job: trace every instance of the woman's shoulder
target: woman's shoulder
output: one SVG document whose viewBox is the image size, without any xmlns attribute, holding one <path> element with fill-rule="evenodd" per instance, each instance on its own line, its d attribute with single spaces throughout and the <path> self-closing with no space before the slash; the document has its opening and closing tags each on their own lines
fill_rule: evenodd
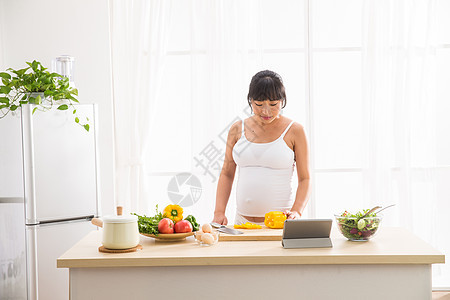
<svg viewBox="0 0 450 300">
<path fill-rule="evenodd" d="M 242 130 L 242 122 L 245 121 L 241 119 L 239 120 L 238 120 L 232 124 L 229 130 L 230 133 L 240 133 Z"/>
<path fill-rule="evenodd" d="M 287 135 L 295 139 L 296 138 L 300 137 L 305 136 L 305 130 L 303 125 L 298 122 L 292 120 L 286 117 L 283 117 L 286 119 L 286 123 L 290 124 L 292 123 L 287 133 Z"/>
<path fill-rule="evenodd" d="M 292 131 L 299 132 L 304 131 L 304 126 L 301 124 L 287 117 L 283 116 L 284 120 L 285 118 L 285 123 L 289 124 L 293 123 L 292 124 L 290 127 L 290 131 Z"/>
<path fill-rule="evenodd" d="M 239 120 L 235 122 L 231 125 L 231 126 L 228 133 L 229 139 L 231 139 L 233 144 L 237 142 L 240 138 L 242 133 L 242 124 L 243 120 Z"/>
<path fill-rule="evenodd" d="M 291 127 L 293 131 L 298 133 L 303 132 L 304 132 L 304 127 L 303 125 L 299 123 L 294 121 Z"/>
</svg>

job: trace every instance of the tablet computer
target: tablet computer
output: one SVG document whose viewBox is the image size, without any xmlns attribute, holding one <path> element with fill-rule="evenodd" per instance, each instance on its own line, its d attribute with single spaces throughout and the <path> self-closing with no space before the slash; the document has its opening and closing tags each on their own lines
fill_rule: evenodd
<svg viewBox="0 0 450 300">
<path fill-rule="evenodd" d="M 332 247 L 330 236 L 330 233 L 332 225 L 332 219 L 296 219 L 294 220 L 286 220 L 284 224 L 283 233 L 282 244 L 284 248 L 303 248 L 326 247 Z"/>
</svg>

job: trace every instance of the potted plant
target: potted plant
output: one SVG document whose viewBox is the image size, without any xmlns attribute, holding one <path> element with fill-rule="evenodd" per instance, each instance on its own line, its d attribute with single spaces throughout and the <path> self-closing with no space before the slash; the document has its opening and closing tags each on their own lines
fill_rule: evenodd
<svg viewBox="0 0 450 300">
<path fill-rule="evenodd" d="M 7 69 L 6 72 L 0 72 L 0 76 L 2 84 L 0 84 L 0 119 L 6 116 L 9 112 L 13 112 L 23 104 L 34 104 L 33 115 L 37 110 L 44 111 L 49 110 L 55 106 L 60 110 L 67 110 L 71 108 L 73 113 L 75 122 L 80 125 L 87 131 L 89 131 L 88 117 L 85 123 L 80 122 L 74 103 L 80 103 L 77 99 L 78 93 L 77 89 L 70 87 L 69 83 L 69 79 L 56 73 L 51 73 L 39 62 L 35 60 L 32 62 L 27 62 L 28 67 L 23 69 L 15 70 L 11 68 Z"/>
</svg>

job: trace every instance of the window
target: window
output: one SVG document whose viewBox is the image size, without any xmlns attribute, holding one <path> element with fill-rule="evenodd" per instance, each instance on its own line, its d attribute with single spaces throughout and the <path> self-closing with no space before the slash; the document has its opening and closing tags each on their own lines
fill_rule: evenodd
<svg viewBox="0 0 450 300">
<path fill-rule="evenodd" d="M 164 111 L 154 120 L 160 129 L 152 135 L 156 143 L 148 147 L 149 180 L 157 203 L 167 200 L 167 184 L 175 174 L 182 172 L 194 173 L 202 182 L 202 196 L 195 205 L 185 208 L 188 212 L 197 214 L 201 222 L 211 221 L 220 167 L 216 165 L 225 149 L 226 132 L 233 122 L 249 115 L 246 97 L 251 76 L 263 69 L 270 69 L 277 72 L 283 77 L 287 94 L 287 106 L 282 113 L 304 125 L 308 134 L 311 151 L 311 165 L 313 189 L 310 201 L 305 212 L 305 217 L 331 217 L 343 209 L 365 206 L 364 200 L 364 126 L 362 33 L 364 1 L 309 0 L 297 1 L 286 0 L 234 1 L 219 2 L 174 0 L 172 22 L 164 79 Z M 449 205 L 446 201 L 450 196 L 446 187 L 450 173 L 450 140 L 448 136 L 450 121 L 446 113 L 450 111 L 450 89 L 447 82 L 450 77 L 450 26 L 448 16 L 450 5 L 447 1 L 440 0 L 437 7 L 438 21 L 437 80 L 436 84 L 437 100 L 435 110 L 436 131 L 435 136 L 436 162 L 431 164 L 423 162 L 424 154 L 417 151 L 413 143 L 423 143 L 411 133 L 411 176 L 421 182 L 412 188 L 414 206 L 410 214 L 420 216 L 420 197 L 427 197 L 429 191 L 433 191 L 440 211 L 448 211 Z M 385 158 L 395 200 L 402 192 L 397 188 L 404 178 L 399 169 L 399 158 L 388 152 Z M 450 278 L 450 268 L 440 268 L 433 278 L 435 286 L 445 286 L 444 278 Z M 207 170 L 200 167 L 199 158 L 206 150 L 217 159 Z M 438 217 L 431 228 L 446 228 L 444 214 L 437 211 L 429 213 Z M 230 197 L 227 213 L 229 220 L 233 221 L 235 208 L 234 189 Z M 397 225 L 409 217 L 395 211 L 389 225 Z M 450 252 L 450 243 L 438 240 L 434 245 Z M 433 176 L 433 182 L 419 180 L 424 172 Z M 416 233 L 425 237 L 426 233 L 416 228 Z"/>
</svg>

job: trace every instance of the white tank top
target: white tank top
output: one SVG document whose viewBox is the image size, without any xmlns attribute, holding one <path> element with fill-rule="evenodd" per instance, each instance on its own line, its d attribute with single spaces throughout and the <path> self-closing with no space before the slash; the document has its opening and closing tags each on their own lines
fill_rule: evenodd
<svg viewBox="0 0 450 300">
<path fill-rule="evenodd" d="M 236 194 L 237 208 L 237 213 L 244 216 L 259 217 L 264 217 L 266 212 L 275 211 L 283 211 L 287 209 L 291 209 L 293 202 L 291 182 L 295 163 L 294 157 L 294 152 L 289 148 L 284 140 L 285 135 L 293 123 L 293 120 L 286 128 L 279 138 L 272 142 L 266 143 L 253 143 L 247 140 L 244 129 L 244 121 L 242 121 L 242 132 L 241 137 L 235 145 L 232 152 L 233 158 L 238 166 L 238 177 Z"/>
</svg>

